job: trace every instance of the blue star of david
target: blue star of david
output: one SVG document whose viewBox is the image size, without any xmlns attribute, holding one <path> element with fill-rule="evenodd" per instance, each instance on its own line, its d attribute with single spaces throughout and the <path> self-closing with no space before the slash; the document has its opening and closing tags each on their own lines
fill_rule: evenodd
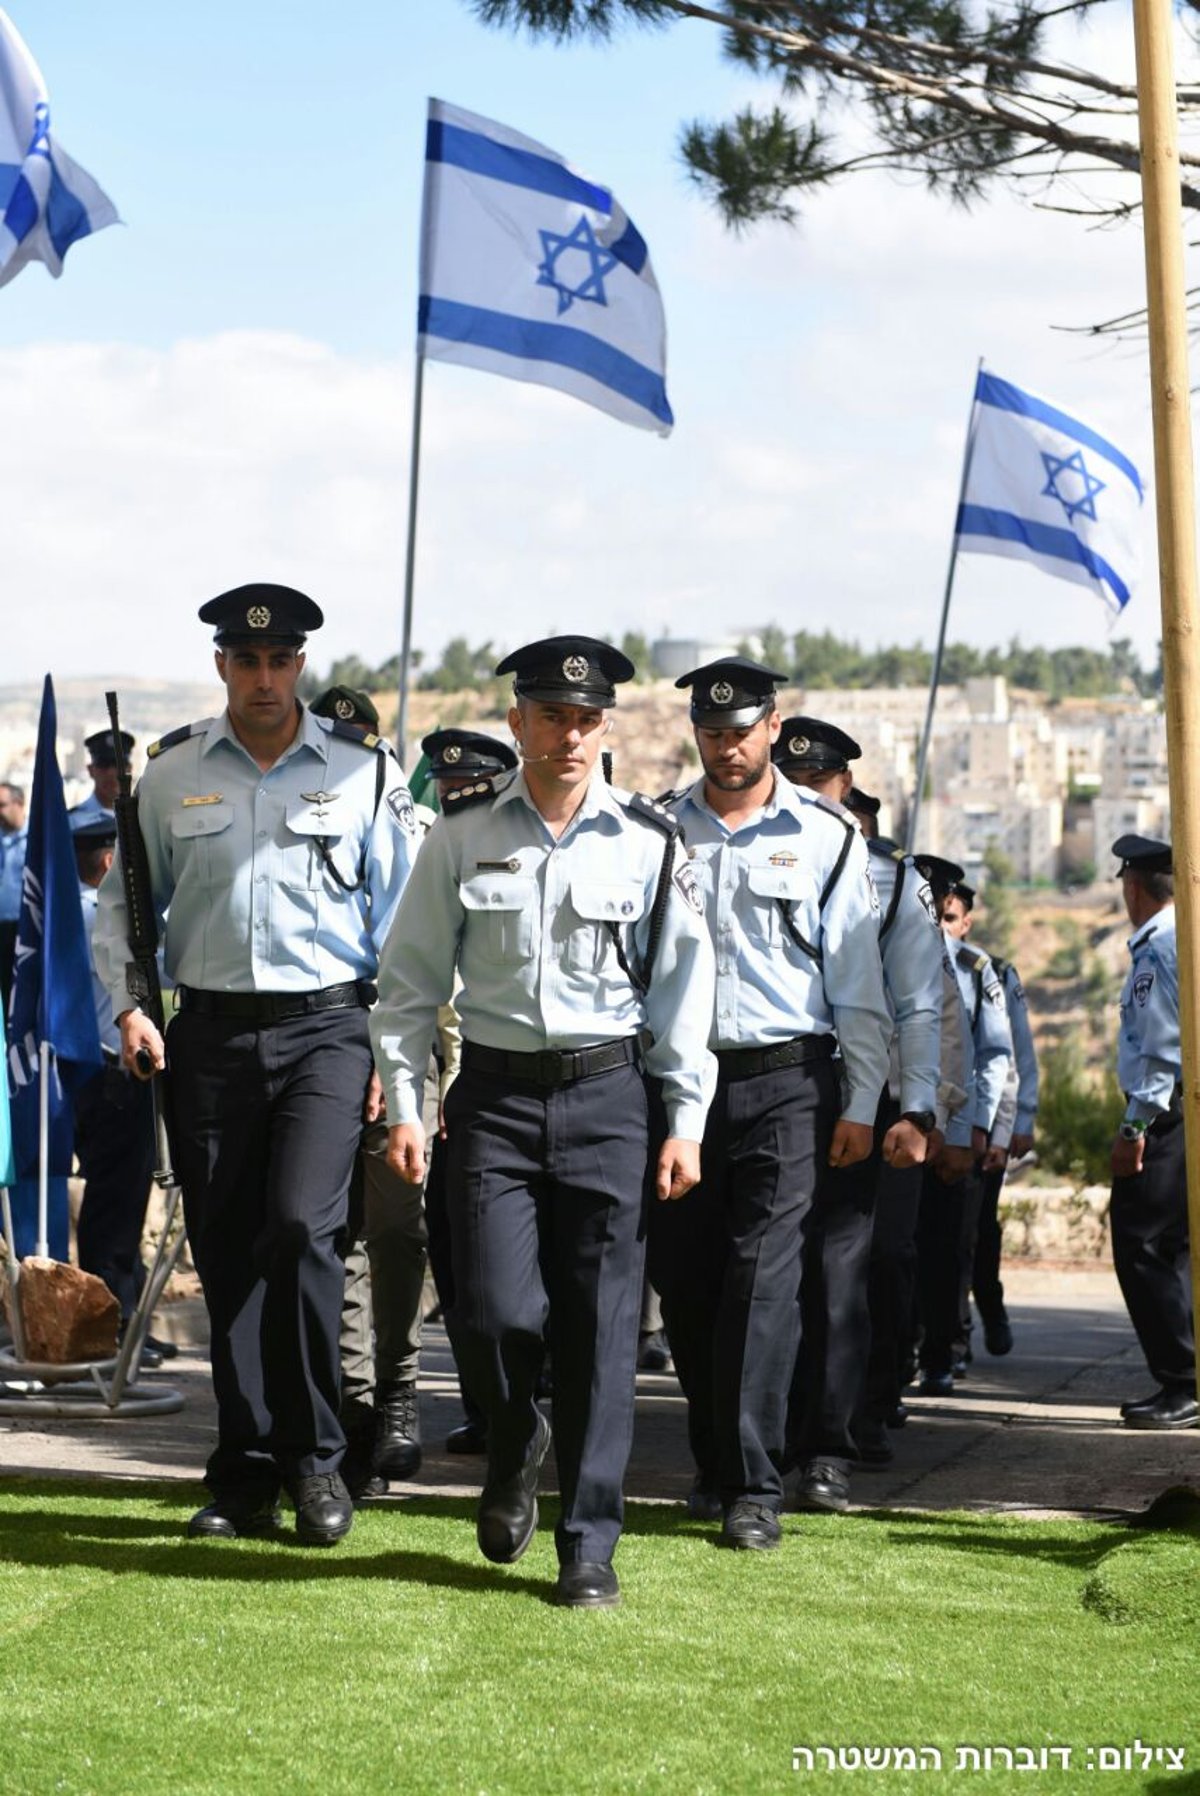
<svg viewBox="0 0 1200 1796">
<path fill-rule="evenodd" d="M 587 300 L 604 305 L 608 304 L 602 279 L 617 265 L 617 258 L 599 244 L 587 217 L 582 214 L 573 230 L 565 235 L 544 230 L 539 231 L 544 254 L 538 269 L 537 284 L 549 286 L 556 291 L 558 316 L 569 309 L 575 300 Z M 559 260 L 565 256 L 582 256 L 587 261 L 581 279 L 571 286 L 558 272 Z"/>
<path fill-rule="evenodd" d="M 1096 522 L 1095 496 L 1106 488 L 1106 483 L 1096 478 L 1085 466 L 1081 449 L 1069 456 L 1061 458 L 1040 452 L 1048 480 L 1041 495 L 1055 498 L 1063 505 L 1068 523 L 1072 523 L 1080 515 Z M 1082 496 L 1078 496 L 1073 479 L 1076 475 L 1083 486 Z M 1067 481 L 1067 490 L 1061 490 L 1058 483 L 1065 477 Z"/>
</svg>

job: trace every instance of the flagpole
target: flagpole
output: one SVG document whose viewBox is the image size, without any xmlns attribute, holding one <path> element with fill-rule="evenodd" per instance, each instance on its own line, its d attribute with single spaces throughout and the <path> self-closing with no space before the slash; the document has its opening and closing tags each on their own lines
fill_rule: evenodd
<svg viewBox="0 0 1200 1796">
<path fill-rule="evenodd" d="M 906 846 L 910 854 L 914 850 L 929 753 L 936 700 L 940 681 L 950 606 L 959 548 L 958 521 L 967 485 L 973 445 L 976 391 L 983 360 L 982 356 L 978 360 L 976 381 L 972 388 L 971 404 L 955 516 L 939 631 L 932 670 L 927 706 L 919 752 L 915 789 L 908 822 Z"/>
<path fill-rule="evenodd" d="M 1133 0 L 1139 111 L 1164 678 L 1172 846 L 1175 870 L 1184 1125 L 1193 1305 L 1200 1314 L 1200 1081 L 1197 1076 L 1200 1047 L 1200 959 L 1195 884 L 1200 863 L 1200 655 L 1186 301 L 1174 64 L 1169 0 Z"/>
<path fill-rule="evenodd" d="M 51 1044 L 44 1039 L 39 1045 L 39 1130 L 37 1239 L 35 1251 L 39 1257 L 49 1258 L 48 1229 L 49 1144 L 49 1095 Z"/>
<path fill-rule="evenodd" d="M 403 767 L 407 757 L 407 732 L 413 608 L 416 533 L 422 410 L 424 354 L 418 346 L 414 382 L 407 536 L 406 548 L 403 622 L 397 726 L 395 748 Z"/>
</svg>

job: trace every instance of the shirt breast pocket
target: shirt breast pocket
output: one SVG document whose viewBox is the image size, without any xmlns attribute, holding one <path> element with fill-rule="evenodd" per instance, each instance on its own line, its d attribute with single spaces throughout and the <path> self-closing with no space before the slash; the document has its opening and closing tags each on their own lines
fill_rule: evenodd
<svg viewBox="0 0 1200 1796">
<path fill-rule="evenodd" d="M 536 885 L 533 880 L 508 876 L 476 876 L 461 883 L 459 890 L 460 900 L 466 913 L 466 937 L 485 959 L 499 964 L 516 965 L 529 961 L 533 952 L 534 929 L 538 902 Z"/>
<path fill-rule="evenodd" d="M 347 881 L 357 878 L 357 867 L 351 863 L 350 845 L 342 841 L 350 825 L 349 809 L 345 804 L 332 802 L 318 813 L 310 801 L 297 800 L 287 805 L 282 844 L 284 853 L 281 883 L 294 889 L 311 890 L 323 888 L 326 875 L 325 861 L 318 846 L 318 837 L 325 841 L 329 853 Z"/>
<path fill-rule="evenodd" d="M 186 877 L 207 888 L 232 876 L 232 840 L 233 806 L 220 803 L 212 805 L 185 807 L 172 816 L 170 825 L 175 866 L 174 875 L 176 886 Z"/>
<path fill-rule="evenodd" d="M 819 930 L 818 895 L 815 880 L 811 874 L 797 867 L 763 865 L 748 867 L 746 881 L 751 898 L 749 906 L 748 933 L 773 948 L 797 944 L 782 920 L 785 911 L 796 933 L 815 946 Z"/>
<path fill-rule="evenodd" d="M 642 885 L 631 881 L 607 881 L 582 878 L 572 881 L 570 888 L 571 925 L 566 944 L 565 964 L 571 969 L 598 972 L 613 949 L 611 924 L 620 928 L 636 923 L 642 916 L 645 901 Z"/>
</svg>

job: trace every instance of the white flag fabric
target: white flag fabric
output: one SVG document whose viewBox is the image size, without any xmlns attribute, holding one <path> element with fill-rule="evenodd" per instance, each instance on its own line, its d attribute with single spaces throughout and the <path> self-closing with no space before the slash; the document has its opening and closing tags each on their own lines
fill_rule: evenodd
<svg viewBox="0 0 1200 1796">
<path fill-rule="evenodd" d="M 0 8 L 0 286 L 8 282 L 30 261 L 42 260 L 55 278 L 61 276 L 64 256 L 72 243 L 118 220 L 116 208 L 96 182 L 68 156 L 51 134 L 49 102 L 44 81 L 33 57 L 6 13 Z"/>
<path fill-rule="evenodd" d="M 666 331 L 662 302 L 643 239 L 609 191 L 575 171 L 555 152 L 505 126 L 432 99 L 428 116 L 417 347 L 426 356 L 557 388 L 626 422 L 667 435 L 674 423 L 665 388 Z"/>
<path fill-rule="evenodd" d="M 1090 586 L 1116 614 L 1129 600 L 1139 567 L 1144 489 L 1138 469 L 1122 451 L 1095 430 L 1047 402 L 982 369 L 978 375 L 968 449 L 967 477 L 957 520 L 958 545 L 961 550 L 1029 559 L 1052 575 Z"/>
</svg>

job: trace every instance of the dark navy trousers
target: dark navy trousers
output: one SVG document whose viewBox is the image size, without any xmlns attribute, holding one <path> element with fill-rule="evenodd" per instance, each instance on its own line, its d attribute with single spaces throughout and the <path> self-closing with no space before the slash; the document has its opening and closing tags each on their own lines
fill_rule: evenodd
<svg viewBox="0 0 1200 1796">
<path fill-rule="evenodd" d="M 339 1336 L 345 1280 L 343 1263 L 349 1183 L 361 1135 L 363 1104 L 372 1068 L 366 1011 L 355 1008 L 319 1012 L 266 1026 L 183 1011 L 168 1026 L 168 1047 L 174 1152 L 192 1253 L 210 1317 L 213 1383 L 218 1407 L 218 1444 L 207 1465 L 206 1482 L 218 1494 L 251 1484 L 270 1496 L 284 1479 L 337 1470 L 346 1443 L 339 1419 L 340 1379 Z"/>
<path fill-rule="evenodd" d="M 630 1064 L 552 1089 L 472 1069 L 468 1045 L 463 1067 L 446 1098 L 446 1197 L 452 1247 L 455 1345 L 464 1381 L 486 1414 L 490 1481 L 513 1477 L 527 1457 L 536 1429 L 535 1391 L 547 1337 L 553 1364 L 553 1437 L 563 1507 L 555 1538 L 560 1562 L 611 1560 L 623 1522 L 623 1481 L 632 1439 L 644 1251 L 644 1186 L 648 1144 L 647 1095 L 642 1073 Z"/>
<path fill-rule="evenodd" d="M 1193 1390 L 1195 1377 L 1195 1352 L 1189 1252 L 1184 1126 L 1181 1113 L 1174 1112 L 1155 1122 L 1146 1134 L 1142 1174 L 1113 1180 L 1110 1213 L 1114 1266 L 1130 1318 L 1153 1377 L 1165 1388 Z"/>
<path fill-rule="evenodd" d="M 85 1187 L 77 1230 L 79 1267 L 102 1278 L 117 1299 L 123 1320 L 134 1310 L 146 1276 L 141 1257 L 141 1239 L 156 1154 L 151 1086 L 111 1065 L 82 1085 L 74 1098 L 75 1149 Z"/>
</svg>

